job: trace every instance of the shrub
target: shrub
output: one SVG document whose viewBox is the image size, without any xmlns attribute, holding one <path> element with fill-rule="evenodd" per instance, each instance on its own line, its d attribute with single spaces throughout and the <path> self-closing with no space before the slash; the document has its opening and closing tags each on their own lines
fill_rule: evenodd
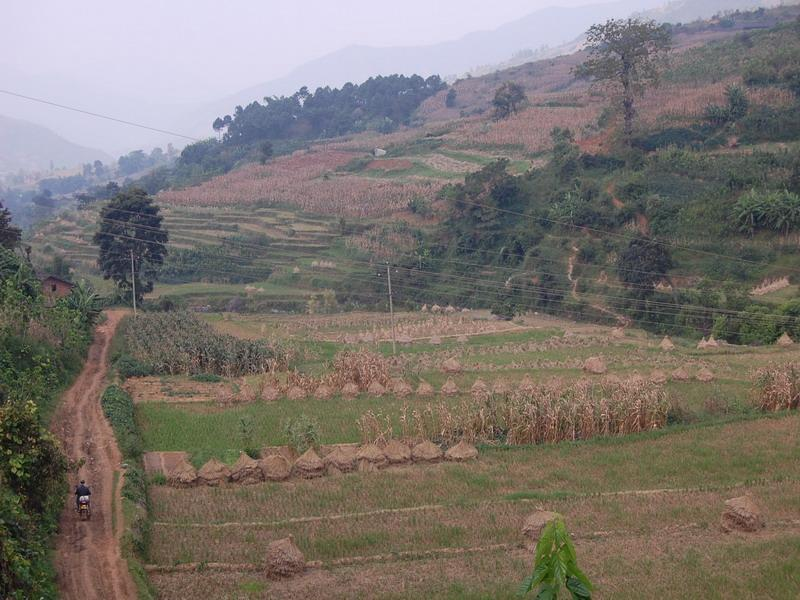
<svg viewBox="0 0 800 600">
<path fill-rule="evenodd" d="M 318 447 L 320 440 L 319 425 L 318 421 L 304 414 L 302 414 L 297 417 L 288 419 L 284 425 L 284 432 L 288 441 L 288 445 L 296 451 L 301 454 L 305 452 L 309 449 Z"/>
<path fill-rule="evenodd" d="M 542 531 L 536 547 L 534 568 L 533 573 L 524 580 L 519 591 L 519 596 L 525 596 L 537 588 L 537 599 L 556 599 L 563 587 L 567 589 L 574 600 L 591 600 L 592 584 L 578 567 L 575 550 L 562 517 L 558 516 L 546 524 Z"/>
<path fill-rule="evenodd" d="M 114 431 L 123 456 L 137 459 L 141 456 L 143 449 L 143 443 L 135 422 L 133 400 L 127 392 L 116 385 L 111 385 L 105 391 L 101 399 L 102 408 Z"/>
<path fill-rule="evenodd" d="M 123 380 L 132 377 L 145 377 L 153 374 L 153 369 L 149 366 L 141 362 L 127 354 L 122 354 L 114 361 L 114 365 L 119 375 Z"/>
<path fill-rule="evenodd" d="M 211 383 L 218 383 L 224 379 L 218 375 L 214 374 L 205 373 L 201 373 L 196 375 L 191 376 L 191 380 L 198 382 Z"/>
</svg>

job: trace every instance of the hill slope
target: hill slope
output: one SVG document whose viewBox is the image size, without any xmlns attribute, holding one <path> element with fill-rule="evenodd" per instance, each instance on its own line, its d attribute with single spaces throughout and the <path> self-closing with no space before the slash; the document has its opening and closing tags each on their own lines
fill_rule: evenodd
<svg viewBox="0 0 800 600">
<path fill-rule="evenodd" d="M 53 166 L 57 168 L 72 167 L 99 159 L 105 162 L 112 161 L 111 157 L 102 151 L 76 145 L 44 127 L 30 122 L 11 118 L 0 115 L 0 175 L 21 170 L 46 170 Z"/>
</svg>

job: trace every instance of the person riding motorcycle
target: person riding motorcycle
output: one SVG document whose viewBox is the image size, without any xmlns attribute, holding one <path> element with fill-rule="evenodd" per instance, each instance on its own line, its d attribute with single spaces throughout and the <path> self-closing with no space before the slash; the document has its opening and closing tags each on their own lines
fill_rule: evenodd
<svg viewBox="0 0 800 600">
<path fill-rule="evenodd" d="M 86 485 L 84 480 L 81 480 L 75 491 L 76 505 L 76 509 L 80 509 L 80 498 L 85 496 L 87 497 L 91 495 L 91 492 L 88 486 Z"/>
</svg>

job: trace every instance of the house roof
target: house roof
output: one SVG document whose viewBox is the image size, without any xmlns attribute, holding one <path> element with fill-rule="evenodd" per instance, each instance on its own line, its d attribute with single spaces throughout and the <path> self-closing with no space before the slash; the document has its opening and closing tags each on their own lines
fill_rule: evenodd
<svg viewBox="0 0 800 600">
<path fill-rule="evenodd" d="M 39 280 L 43 283 L 47 281 L 53 281 L 60 282 L 71 287 L 75 287 L 75 284 L 69 281 L 54 275 L 47 275 L 39 278 Z"/>
</svg>

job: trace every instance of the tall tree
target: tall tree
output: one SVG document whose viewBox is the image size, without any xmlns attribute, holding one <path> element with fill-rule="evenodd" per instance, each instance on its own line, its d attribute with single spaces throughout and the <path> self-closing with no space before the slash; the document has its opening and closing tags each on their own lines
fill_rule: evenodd
<svg viewBox="0 0 800 600">
<path fill-rule="evenodd" d="M 505 83 L 497 89 L 492 103 L 495 108 L 495 116 L 499 119 L 504 119 L 519 111 L 527 99 L 524 89 L 521 85 L 515 82 L 510 81 Z"/>
<path fill-rule="evenodd" d="M 3 207 L 2 203 L 0 201 L 0 246 L 9 249 L 15 248 L 19 243 L 21 239 L 21 230 L 11 225 L 11 215 L 9 210 Z"/>
<path fill-rule="evenodd" d="M 137 300 L 141 299 L 144 294 L 152 291 L 158 268 L 163 264 L 167 249 L 168 233 L 162 226 L 163 217 L 159 214 L 160 209 L 143 189 L 133 188 L 118 193 L 101 211 L 98 224 L 99 228 L 92 241 L 99 247 L 98 263 L 105 279 L 111 279 L 116 282 L 119 288 L 126 291 L 131 289 L 131 256 L 133 256 L 133 267 Z"/>
<path fill-rule="evenodd" d="M 623 284 L 630 289 L 634 296 L 645 297 L 652 295 L 656 284 L 662 280 L 673 266 L 672 258 L 668 247 L 655 240 L 647 238 L 635 238 L 630 241 L 628 246 L 620 252 L 617 262 L 619 277 Z"/>
<path fill-rule="evenodd" d="M 642 95 L 648 86 L 657 85 L 660 67 L 672 47 L 670 29 L 665 25 L 659 25 L 654 21 L 644 21 L 632 18 L 625 20 L 610 20 L 605 23 L 592 26 L 587 32 L 588 59 L 574 70 L 577 76 L 590 79 L 620 91 L 624 118 L 624 134 L 629 141 L 633 132 L 633 122 L 636 114 L 635 105 L 635 98 Z"/>
</svg>

